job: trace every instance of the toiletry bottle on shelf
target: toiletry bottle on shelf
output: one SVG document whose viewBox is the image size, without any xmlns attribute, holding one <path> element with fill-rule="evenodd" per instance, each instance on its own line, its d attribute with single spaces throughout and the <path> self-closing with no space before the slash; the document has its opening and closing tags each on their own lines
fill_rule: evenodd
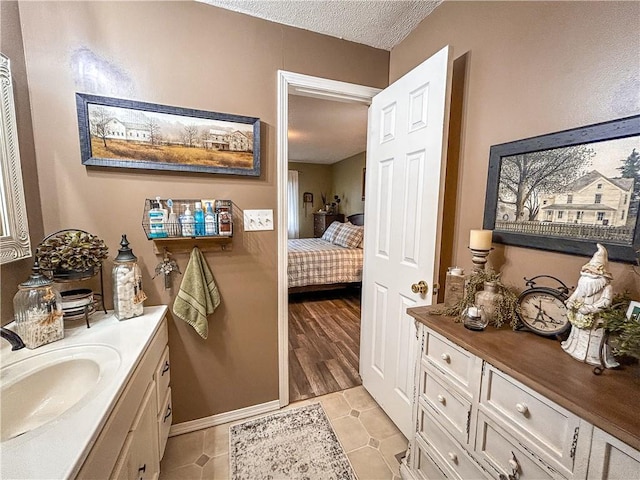
<svg viewBox="0 0 640 480">
<path fill-rule="evenodd" d="M 213 211 L 211 203 L 207 201 L 206 205 L 205 224 L 205 234 L 209 236 L 217 235 L 218 231 L 217 230 L 217 221 L 216 216 Z"/>
<path fill-rule="evenodd" d="M 170 208 L 170 212 L 168 216 L 168 221 L 166 225 L 167 232 L 170 237 L 176 237 L 181 235 L 180 226 L 178 215 L 174 213 L 173 206 L 173 202 L 170 198 L 166 202 L 167 206 Z"/>
<path fill-rule="evenodd" d="M 203 211 L 201 202 L 195 202 L 194 221 L 195 219 L 195 236 L 205 236 L 205 216 Z"/>
<path fill-rule="evenodd" d="M 149 238 L 160 238 L 167 237 L 167 233 L 165 229 L 164 218 L 164 213 L 160 207 L 159 201 L 151 200 L 151 207 L 148 213 L 149 219 Z"/>
<path fill-rule="evenodd" d="M 165 232 L 167 230 L 168 214 L 168 209 L 163 207 L 160 196 L 156 196 L 156 201 L 159 207 L 163 214 L 163 220 Z"/>
<path fill-rule="evenodd" d="M 182 227 L 182 236 L 187 237 L 191 237 L 195 236 L 195 220 L 192 214 L 188 204 L 184 204 L 185 209 L 184 214 L 181 221 Z"/>
</svg>

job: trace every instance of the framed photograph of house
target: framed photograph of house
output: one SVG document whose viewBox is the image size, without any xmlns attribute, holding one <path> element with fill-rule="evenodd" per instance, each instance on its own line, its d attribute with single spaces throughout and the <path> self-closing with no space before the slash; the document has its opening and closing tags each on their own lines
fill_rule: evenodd
<svg viewBox="0 0 640 480">
<path fill-rule="evenodd" d="M 92 166 L 171 171 L 256 176 L 260 176 L 260 122 L 258 118 L 168 106 L 100 96 L 76 93 L 76 103 L 78 119 L 82 164 Z"/>
<path fill-rule="evenodd" d="M 640 196 L 640 115 L 493 146 L 490 151 L 488 178 L 483 227 L 494 231 L 493 242 L 587 256 L 595 252 L 597 243 L 605 244 L 611 261 L 636 262 L 636 252 L 640 247 L 640 233 L 638 227 Z"/>
</svg>

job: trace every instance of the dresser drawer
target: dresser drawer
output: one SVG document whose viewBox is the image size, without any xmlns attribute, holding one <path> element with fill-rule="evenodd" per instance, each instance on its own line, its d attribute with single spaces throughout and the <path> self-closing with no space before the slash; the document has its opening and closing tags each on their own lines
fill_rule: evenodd
<svg viewBox="0 0 640 480">
<path fill-rule="evenodd" d="M 461 446 L 439 426 L 437 422 L 420 405 L 419 410 L 419 429 L 420 439 L 424 441 L 434 451 L 436 458 L 436 462 L 442 464 L 453 473 L 455 478 L 464 479 L 472 479 L 483 478 L 482 472 L 478 465 L 472 460 Z"/>
<path fill-rule="evenodd" d="M 469 427 L 471 411 L 471 403 L 449 389 L 431 373 L 423 368 L 421 372 L 422 378 L 421 380 L 420 401 L 424 402 L 432 413 L 455 438 L 464 445 L 468 442 Z"/>
<path fill-rule="evenodd" d="M 490 365 L 486 364 L 482 382 L 480 408 L 498 422 L 513 435 L 524 443 L 531 446 L 538 454 L 552 462 L 568 476 L 573 470 L 574 461 L 572 447 L 576 444 L 579 431 L 580 419 L 572 413 L 533 391 Z"/>
<path fill-rule="evenodd" d="M 504 474 L 507 478 L 513 474 L 519 480 L 531 480 L 564 479 L 560 473 L 539 459 L 537 459 L 525 451 L 517 440 L 509 435 L 506 431 L 479 412 L 476 433 L 475 451 L 478 459 L 492 474 L 496 479 Z"/>
<path fill-rule="evenodd" d="M 443 480 L 447 478 L 446 476 L 428 452 L 429 448 L 420 439 L 416 439 L 417 450 L 415 453 L 416 457 L 414 470 L 417 474 L 417 478 L 424 480 Z"/>
<path fill-rule="evenodd" d="M 442 337 L 427 330 L 427 336 L 423 355 L 428 364 L 432 366 L 450 380 L 451 380 L 465 393 L 471 398 L 472 394 L 471 389 L 475 359 L 473 355 Z"/>
</svg>

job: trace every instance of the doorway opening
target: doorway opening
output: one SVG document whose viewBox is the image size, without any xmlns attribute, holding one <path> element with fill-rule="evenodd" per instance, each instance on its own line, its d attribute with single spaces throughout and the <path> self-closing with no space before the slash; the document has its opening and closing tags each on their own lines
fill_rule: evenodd
<svg viewBox="0 0 640 480">
<path fill-rule="evenodd" d="M 291 96 L 297 96 L 360 105 L 366 108 L 379 89 L 287 72 L 280 71 L 278 75 L 278 125 L 277 130 L 278 212 L 278 303 L 279 349 L 279 397 L 281 406 L 287 405 L 291 399 L 290 392 L 291 372 L 304 372 L 301 365 L 291 365 L 289 354 L 290 340 L 288 262 L 289 213 L 288 196 L 289 145 L 290 103 Z M 296 338 L 314 348 L 314 334 L 352 343 L 347 350 L 353 352 L 354 324 L 357 318 L 358 330 L 355 335 L 359 336 L 360 307 L 359 302 L 360 290 L 349 292 L 345 297 L 327 292 L 310 294 L 306 298 L 292 297 L 291 305 L 293 332 Z M 320 355 L 329 353 L 323 367 L 314 373 L 305 374 L 291 391 L 295 394 L 296 388 L 302 396 L 312 396 L 304 386 L 305 380 L 310 388 L 310 380 L 318 384 L 326 383 L 326 388 L 332 388 L 331 367 L 339 374 L 340 369 L 347 376 L 357 376 L 353 358 L 342 358 L 345 362 L 343 366 L 338 365 L 340 359 L 332 358 L 330 352 L 337 350 L 331 344 L 315 349 Z M 329 318 L 333 309 L 338 314 L 354 321 L 343 328 Z M 323 385 L 317 385 L 311 391 L 322 391 Z M 323 368 L 329 375 L 323 375 Z M 306 354 L 301 350 L 301 358 Z M 308 231 L 303 235 L 310 236 Z"/>
</svg>

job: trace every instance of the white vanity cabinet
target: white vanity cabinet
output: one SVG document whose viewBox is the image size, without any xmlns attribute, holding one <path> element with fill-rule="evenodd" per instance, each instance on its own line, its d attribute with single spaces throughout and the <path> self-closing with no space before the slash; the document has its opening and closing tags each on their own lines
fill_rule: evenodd
<svg viewBox="0 0 640 480">
<path fill-rule="evenodd" d="M 464 479 L 494 478 L 503 480 L 552 479 L 640 479 L 640 422 L 637 411 L 637 401 L 640 396 L 640 376 L 637 367 L 594 375 L 591 367 L 576 361 L 561 350 L 558 342 L 528 333 L 489 328 L 482 332 L 472 332 L 447 317 L 429 315 L 429 306 L 408 309 L 416 321 L 421 347 L 416 363 L 416 395 L 414 402 L 415 439 L 411 440 L 409 453 L 401 466 L 401 477 L 422 480 L 439 478 Z"/>
<path fill-rule="evenodd" d="M 164 319 L 124 389 L 76 478 L 81 479 L 106 478 L 136 480 L 150 480 L 158 478 L 160 462 L 164 451 L 171 421 L 170 371 L 167 323 Z"/>
</svg>

